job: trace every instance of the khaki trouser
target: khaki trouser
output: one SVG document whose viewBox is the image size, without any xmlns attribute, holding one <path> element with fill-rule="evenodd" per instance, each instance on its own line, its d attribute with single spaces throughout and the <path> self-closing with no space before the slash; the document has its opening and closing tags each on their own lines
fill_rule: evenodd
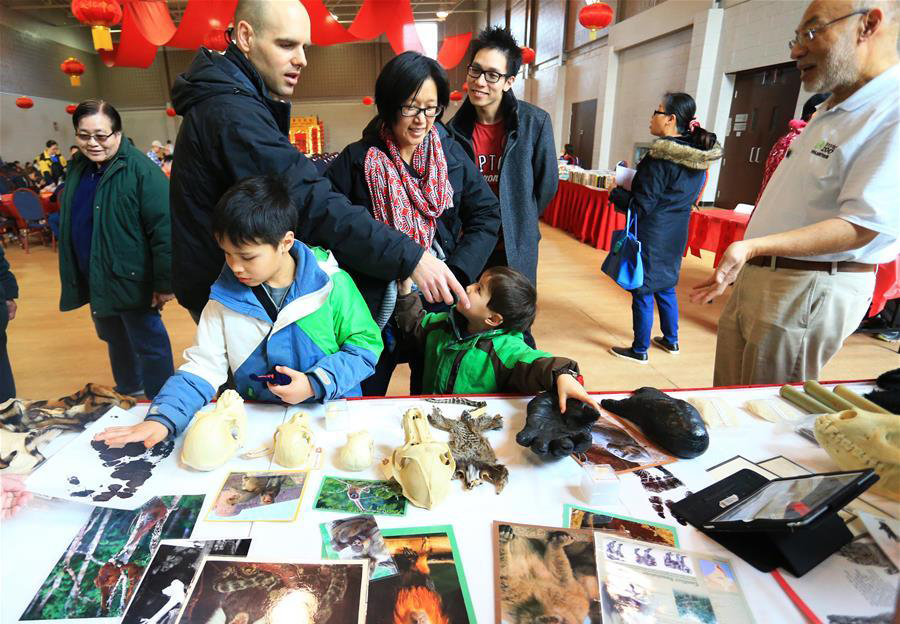
<svg viewBox="0 0 900 624">
<path fill-rule="evenodd" d="M 833 357 L 864 317 L 874 290 L 875 274 L 871 272 L 829 272 L 771 268 L 748 265 L 742 269 L 718 324 L 714 380 L 714 386 L 726 386 L 756 384 L 778 384 L 818 379 L 821 368 Z"/>
</svg>

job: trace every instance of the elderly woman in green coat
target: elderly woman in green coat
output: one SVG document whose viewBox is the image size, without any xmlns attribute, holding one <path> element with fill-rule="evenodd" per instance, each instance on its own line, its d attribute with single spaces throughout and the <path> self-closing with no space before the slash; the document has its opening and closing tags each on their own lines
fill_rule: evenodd
<svg viewBox="0 0 900 624">
<path fill-rule="evenodd" d="M 168 182 L 163 172 L 123 135 L 120 115 L 110 104 L 97 100 L 88 100 L 79 104 L 72 117 L 79 151 L 70 165 L 60 203 L 60 239 L 59 252 L 61 287 L 60 310 L 68 311 L 90 303 L 92 317 L 99 338 L 107 343 L 112 370 L 118 392 L 152 399 L 174 371 L 170 341 L 160 315 L 163 305 L 173 297 L 171 283 L 171 237 Z"/>
</svg>

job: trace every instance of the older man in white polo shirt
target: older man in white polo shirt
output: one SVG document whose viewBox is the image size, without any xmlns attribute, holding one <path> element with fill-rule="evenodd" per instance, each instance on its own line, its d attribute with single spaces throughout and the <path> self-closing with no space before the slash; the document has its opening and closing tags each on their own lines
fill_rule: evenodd
<svg viewBox="0 0 900 624">
<path fill-rule="evenodd" d="M 808 7 L 790 45 L 806 91 L 833 93 L 792 146 L 770 180 L 748 225 L 745 240 L 732 243 L 712 277 L 694 288 L 691 300 L 710 302 L 734 282 L 734 290 L 719 321 L 714 379 L 715 386 L 790 382 L 815 378 L 863 318 L 874 289 L 876 265 L 896 258 L 900 233 L 900 68 L 897 51 L 898 33 L 898 3 L 885 0 L 814 0 Z"/>
</svg>

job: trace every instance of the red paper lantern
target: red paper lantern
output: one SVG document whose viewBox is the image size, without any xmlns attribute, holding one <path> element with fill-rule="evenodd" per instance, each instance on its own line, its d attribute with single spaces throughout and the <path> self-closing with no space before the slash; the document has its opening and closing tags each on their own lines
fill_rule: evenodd
<svg viewBox="0 0 900 624">
<path fill-rule="evenodd" d="M 371 96 L 366 96 L 362 98 L 362 104 L 366 106 L 370 106 L 374 104 L 374 100 Z"/>
<path fill-rule="evenodd" d="M 521 48 L 522 54 L 522 60 L 525 65 L 533 63 L 536 57 L 535 51 L 531 48 L 526 46 Z"/>
<path fill-rule="evenodd" d="M 579 15 L 579 22 L 582 26 L 591 30 L 592 38 L 595 36 L 596 30 L 607 28 L 612 21 L 614 13 L 612 7 L 602 1 L 596 3 L 587 5 L 580 10 Z"/>
<path fill-rule="evenodd" d="M 71 9 L 74 16 L 79 22 L 92 26 L 92 34 L 95 50 L 113 50 L 112 40 L 109 27 L 120 22 L 123 14 L 121 5 L 115 0 L 72 0 Z"/>
<path fill-rule="evenodd" d="M 33 107 L 34 103 L 32 99 L 23 95 L 22 97 L 17 98 L 15 102 L 17 107 L 24 109 L 29 109 Z"/>
<path fill-rule="evenodd" d="M 458 90 L 454 90 L 450 92 L 449 98 L 450 100 L 456 102 L 463 100 L 464 96 L 462 92 Z"/>
<path fill-rule="evenodd" d="M 222 52 L 226 50 L 230 42 L 225 30 L 221 29 L 213 29 L 204 37 L 203 46 L 209 49 Z"/>
<path fill-rule="evenodd" d="M 74 57 L 69 57 L 60 64 L 60 70 L 65 74 L 69 75 L 71 86 L 75 87 L 80 86 L 81 82 L 80 76 L 85 72 L 85 65 Z"/>
<path fill-rule="evenodd" d="M 77 108 L 77 106 L 73 104 L 70 104 L 66 106 L 65 110 L 68 114 L 73 115 Z"/>
<path fill-rule="evenodd" d="M 169 106 L 166 110 L 166 112 L 167 116 L 171 117 L 175 117 L 177 114 L 174 108 L 170 107 Z"/>
</svg>

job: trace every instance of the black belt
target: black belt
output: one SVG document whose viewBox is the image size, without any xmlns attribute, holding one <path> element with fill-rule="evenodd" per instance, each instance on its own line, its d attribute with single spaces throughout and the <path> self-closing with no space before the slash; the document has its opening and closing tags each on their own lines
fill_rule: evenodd
<svg viewBox="0 0 900 624">
<path fill-rule="evenodd" d="M 874 272 L 877 265 L 850 261 L 830 262 L 800 260 L 791 258 L 768 256 L 757 256 L 748 261 L 747 264 L 775 269 L 791 269 L 811 271 L 822 271 L 831 273 L 840 272 Z"/>
</svg>

